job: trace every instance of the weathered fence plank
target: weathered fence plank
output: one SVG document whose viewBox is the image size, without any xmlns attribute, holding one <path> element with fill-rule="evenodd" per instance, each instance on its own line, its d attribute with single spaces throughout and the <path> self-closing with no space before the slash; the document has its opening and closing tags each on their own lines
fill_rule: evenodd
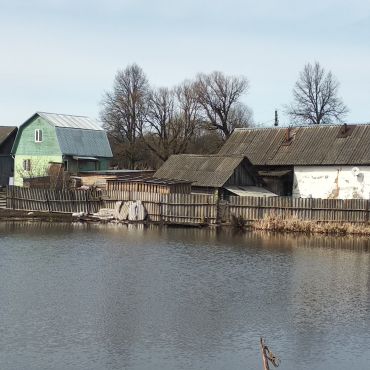
<svg viewBox="0 0 370 370">
<path fill-rule="evenodd" d="M 172 193 L 168 194 L 117 190 L 109 189 L 103 193 L 97 190 L 54 190 L 39 188 L 24 188 L 13 186 L 9 186 L 6 191 L 6 208 L 23 210 L 68 213 L 77 212 L 89 213 L 98 212 L 101 207 L 114 208 L 117 201 L 141 201 L 147 211 L 149 221 L 173 224 L 203 224 L 230 223 L 233 216 L 240 217 L 250 222 L 269 216 L 277 216 L 285 219 L 293 217 L 302 220 L 326 222 L 368 223 L 370 216 L 369 201 L 361 199 L 344 200 L 338 199 L 307 199 L 287 197 L 242 197 L 232 196 L 226 201 L 219 200 L 212 195 L 200 194 L 188 194 Z"/>
<path fill-rule="evenodd" d="M 68 213 L 79 212 L 89 213 L 92 212 L 97 212 L 101 207 L 102 200 L 101 199 L 100 192 L 87 190 L 53 190 L 41 188 L 24 188 L 13 186 L 9 186 L 6 193 L 7 201 L 7 208 L 19 210 Z"/>
</svg>

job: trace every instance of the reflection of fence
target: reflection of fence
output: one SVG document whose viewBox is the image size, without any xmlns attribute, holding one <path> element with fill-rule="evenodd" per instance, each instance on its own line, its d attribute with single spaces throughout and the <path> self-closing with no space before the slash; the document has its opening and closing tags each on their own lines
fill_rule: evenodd
<svg viewBox="0 0 370 370">
<path fill-rule="evenodd" d="M 101 207 L 114 208 L 116 201 L 124 201 L 141 200 L 147 211 L 149 221 L 182 224 L 203 224 L 230 223 L 232 216 L 241 217 L 247 221 L 253 221 L 269 216 L 276 216 L 286 219 L 294 217 L 303 220 L 326 222 L 369 223 L 369 201 L 360 199 L 347 200 L 325 199 L 306 199 L 287 197 L 231 197 L 226 201 L 222 201 L 210 195 L 198 194 L 168 194 L 132 192 L 117 190 L 107 190 L 102 197 L 102 192 L 87 190 L 69 190 L 57 191 L 45 189 L 29 189 L 12 186 L 7 188 L 7 208 L 15 209 L 56 212 L 84 212 L 88 213 L 97 212 Z"/>
<path fill-rule="evenodd" d="M 41 211 L 69 213 L 78 212 L 87 212 L 85 213 L 97 212 L 101 207 L 101 192 L 88 190 L 52 190 L 40 188 L 25 188 L 13 186 L 9 186 L 7 189 L 7 208 L 19 210 Z"/>
</svg>

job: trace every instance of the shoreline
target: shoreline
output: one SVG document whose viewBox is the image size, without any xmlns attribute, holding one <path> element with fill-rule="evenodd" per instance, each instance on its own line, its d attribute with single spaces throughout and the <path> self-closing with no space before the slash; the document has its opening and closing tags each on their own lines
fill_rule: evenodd
<svg viewBox="0 0 370 370">
<path fill-rule="evenodd" d="M 20 221 L 58 223 L 73 223 L 125 225 L 146 225 L 167 226 L 183 228 L 192 228 L 229 229 L 233 228 L 237 230 L 248 231 L 262 231 L 286 234 L 317 235 L 330 236 L 353 236 L 370 237 L 370 225 L 358 225 L 342 222 L 331 223 L 315 221 L 304 221 L 296 218 L 284 219 L 275 216 L 271 216 L 260 220 L 252 221 L 246 221 L 241 218 L 236 218 L 230 223 L 222 223 L 215 225 L 211 225 L 206 223 L 192 224 L 187 224 L 167 223 L 147 221 L 121 221 L 114 219 L 110 219 L 98 218 L 91 215 L 85 215 L 75 216 L 70 213 L 66 213 L 35 211 L 31 211 L 4 209 L 0 209 L 0 222 L 16 222 Z"/>
</svg>

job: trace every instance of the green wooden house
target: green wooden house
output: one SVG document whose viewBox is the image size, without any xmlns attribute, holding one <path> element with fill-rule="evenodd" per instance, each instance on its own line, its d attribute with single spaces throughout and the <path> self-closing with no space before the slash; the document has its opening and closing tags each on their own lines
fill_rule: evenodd
<svg viewBox="0 0 370 370">
<path fill-rule="evenodd" d="M 84 116 L 78 116 L 41 112 L 37 112 L 24 123 L 20 126 L 12 149 L 12 153 L 15 158 L 14 169 L 14 183 L 19 186 L 23 186 L 23 178 L 43 176 L 47 175 L 50 165 L 55 163 L 62 164 L 64 170 L 72 174 L 76 174 L 80 171 L 86 171 L 107 170 L 112 157 L 112 153 L 106 132 L 100 127 L 97 121 Z"/>
</svg>

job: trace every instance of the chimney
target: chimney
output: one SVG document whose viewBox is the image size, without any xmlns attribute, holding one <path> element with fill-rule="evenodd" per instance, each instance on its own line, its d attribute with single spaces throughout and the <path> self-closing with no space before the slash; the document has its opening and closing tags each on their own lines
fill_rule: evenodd
<svg viewBox="0 0 370 370">
<path fill-rule="evenodd" d="M 285 136 L 285 140 L 286 142 L 290 142 L 291 138 L 292 140 L 291 131 L 291 127 L 289 127 L 286 129 Z"/>
<path fill-rule="evenodd" d="M 293 142 L 294 136 L 293 128 L 291 127 L 287 127 L 285 131 L 284 139 L 282 145 L 287 146 L 291 144 Z"/>
<path fill-rule="evenodd" d="M 349 125 L 346 123 L 344 123 L 340 128 L 338 134 L 337 133 L 337 138 L 345 138 L 351 135 L 356 126 L 357 125 Z"/>
</svg>

